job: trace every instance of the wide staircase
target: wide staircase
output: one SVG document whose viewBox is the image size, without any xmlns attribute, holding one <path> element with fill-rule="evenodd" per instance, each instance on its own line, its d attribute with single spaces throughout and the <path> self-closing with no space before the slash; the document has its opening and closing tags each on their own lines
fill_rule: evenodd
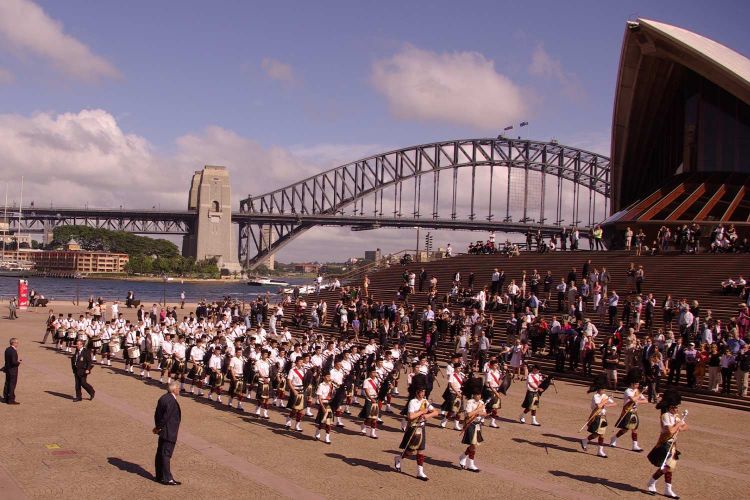
<svg viewBox="0 0 750 500">
<path fill-rule="evenodd" d="M 552 298 L 548 305 L 547 320 L 553 315 L 557 305 L 554 287 L 574 266 L 580 281 L 583 264 L 590 259 L 592 269 L 606 267 L 611 277 L 609 290 L 616 290 L 622 301 L 629 293 L 625 274 L 630 264 L 643 265 L 645 272 L 643 294 L 653 293 L 658 303 L 654 316 L 654 329 L 662 327 L 661 302 L 668 293 L 675 300 L 683 298 L 699 301 L 702 316 L 710 309 L 713 317 L 725 323 L 738 312 L 739 297 L 721 294 L 721 281 L 742 274 L 746 276 L 750 270 L 750 255 L 722 254 L 639 256 L 623 251 L 601 252 L 558 252 L 550 254 L 524 253 L 520 256 L 511 258 L 499 255 L 463 255 L 422 264 L 412 264 L 407 268 L 419 276 L 423 267 L 429 276 L 437 277 L 439 298 L 450 290 L 454 273 L 460 271 L 463 287 L 467 284 L 469 273 L 475 273 L 474 290 L 489 284 L 495 267 L 506 272 L 505 286 L 514 278 L 519 285 L 523 271 L 527 271 L 527 284 L 535 268 L 542 277 L 550 270 L 554 279 Z M 390 304 L 401 284 L 405 268 L 398 264 L 370 273 L 370 293 L 373 298 Z M 687 388 L 684 384 L 685 374 L 684 369 L 679 388 L 685 400 L 750 411 L 750 399 L 721 395 L 705 390 Z M 500 343 L 508 342 L 504 325 L 512 313 L 502 312 L 486 312 L 495 318 L 495 337 L 492 345 L 496 350 Z M 611 334 L 605 314 L 598 315 L 591 311 L 587 315 L 599 329 L 597 348 Z M 538 354 L 532 360 L 545 373 L 555 373 L 554 360 Z M 554 374 L 557 379 L 584 384 L 591 379 L 576 372 L 567 372 Z M 437 349 L 438 360 L 445 363 L 453 350 L 453 345 L 445 339 Z M 340 291 L 322 291 L 320 297 L 328 302 L 330 313 L 340 296 Z M 415 305 L 420 312 L 426 303 L 427 282 L 425 292 L 410 296 L 409 303 Z M 413 335 L 406 346 L 414 352 L 421 351 L 420 335 Z M 601 362 L 598 351 L 594 369 L 595 375 L 601 371 Z M 359 280 L 345 284 L 356 286 L 362 284 Z M 311 303 L 318 299 L 314 295 L 307 299 Z M 625 374 L 621 368 L 619 375 L 621 381 Z M 451 309 L 458 310 L 461 305 L 453 305 Z"/>
</svg>

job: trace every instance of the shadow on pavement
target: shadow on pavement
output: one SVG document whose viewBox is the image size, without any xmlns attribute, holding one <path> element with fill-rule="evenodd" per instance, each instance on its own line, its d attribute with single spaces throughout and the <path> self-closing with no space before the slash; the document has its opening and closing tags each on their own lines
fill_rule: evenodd
<svg viewBox="0 0 750 500">
<path fill-rule="evenodd" d="M 557 470 L 550 470 L 549 473 L 555 476 L 568 478 L 583 482 L 594 484 L 599 483 L 609 488 L 629 492 L 646 492 L 640 488 L 634 486 L 629 484 L 611 481 L 605 478 L 593 476 L 573 474 L 568 472 Z"/>
<path fill-rule="evenodd" d="M 523 444 L 528 444 L 536 447 L 543 448 L 547 449 L 547 448 L 565 452 L 576 453 L 580 450 L 548 443 L 526 440 L 528 439 L 516 438 L 512 438 L 513 441 Z"/>
<path fill-rule="evenodd" d="M 325 455 L 331 458 L 338 459 L 351 466 L 363 466 L 369 469 L 387 472 L 396 472 L 393 467 L 386 464 L 369 460 L 359 458 L 347 457 L 343 455 L 334 453 L 326 453 Z"/>
<path fill-rule="evenodd" d="M 154 476 L 149 472 L 144 469 L 141 465 L 126 461 L 119 458 L 113 457 L 108 457 L 106 461 L 112 465 L 123 471 L 135 474 L 141 477 L 151 480 L 155 480 L 155 476 Z"/>
<path fill-rule="evenodd" d="M 44 391 L 48 394 L 65 399 L 72 400 L 74 399 L 74 396 L 69 394 L 62 393 L 53 391 Z"/>
</svg>

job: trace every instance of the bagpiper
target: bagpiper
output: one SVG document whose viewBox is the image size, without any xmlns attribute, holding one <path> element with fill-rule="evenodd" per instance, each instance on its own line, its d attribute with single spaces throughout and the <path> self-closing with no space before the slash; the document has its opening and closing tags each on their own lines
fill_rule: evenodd
<svg viewBox="0 0 750 500">
<path fill-rule="evenodd" d="M 441 407 L 441 409 L 445 414 L 440 424 L 440 428 L 445 428 L 448 420 L 452 418 L 454 421 L 454 427 L 457 431 L 462 429 L 459 418 L 462 402 L 462 394 L 461 389 L 464 383 L 464 376 L 462 372 L 460 363 L 455 363 L 453 372 L 448 380 L 447 386 L 443 394 L 444 401 Z"/>
<path fill-rule="evenodd" d="M 519 423 L 526 424 L 525 415 L 530 412 L 532 416 L 532 425 L 537 426 L 542 425 L 537 421 L 536 416 L 540 401 L 540 387 L 543 381 L 543 377 L 536 365 L 532 365 L 530 368 L 531 372 L 527 376 L 526 390 L 526 395 L 522 404 L 523 411 L 519 418 Z"/>
<path fill-rule="evenodd" d="M 604 436 L 606 432 L 607 426 L 606 412 L 608 407 L 616 406 L 615 400 L 605 393 L 607 386 L 607 380 L 605 374 L 600 374 L 594 380 L 587 393 L 594 392 L 591 402 L 591 413 L 584 427 L 590 434 L 585 438 L 581 439 L 581 447 L 585 452 L 590 441 L 596 438 L 598 443 L 598 449 L 597 456 L 607 458 L 604 448 Z"/>
<path fill-rule="evenodd" d="M 372 439 L 377 439 L 377 428 L 379 413 L 378 399 L 379 387 L 377 369 L 373 366 L 370 370 L 368 378 L 364 381 L 362 389 L 364 399 L 364 403 L 358 416 L 363 419 L 361 430 L 361 435 L 369 435 Z"/>
<path fill-rule="evenodd" d="M 318 412 L 316 418 L 317 429 L 315 435 L 316 440 L 320 439 L 321 430 L 324 429 L 326 434 L 324 441 L 327 444 L 331 444 L 330 435 L 333 422 L 333 412 L 330 404 L 333 397 L 334 390 L 334 386 L 331 380 L 330 372 L 323 372 L 323 379 L 317 387 L 316 392 L 318 407 Z"/>
<path fill-rule="evenodd" d="M 424 467 L 426 444 L 426 436 L 425 423 L 427 419 L 439 415 L 439 410 L 434 408 L 425 397 L 426 389 L 419 381 L 419 386 L 415 388 L 415 397 L 408 402 L 408 417 L 409 423 L 399 447 L 404 450 L 401 454 L 394 457 L 394 466 L 397 471 L 401 473 L 401 463 L 402 459 L 407 457 L 414 453 L 416 458 L 418 471 L 417 478 L 424 481 L 429 480 L 424 471 Z"/>
<path fill-rule="evenodd" d="M 639 418 L 637 412 L 638 404 L 647 402 L 647 398 L 641 393 L 640 384 L 642 377 L 642 373 L 640 369 L 636 367 L 629 370 L 626 376 L 625 384 L 628 386 L 623 395 L 624 401 L 621 414 L 615 425 L 618 430 L 617 434 L 610 439 L 610 447 L 617 447 L 617 439 L 630 430 L 632 439 L 632 451 L 639 452 L 644 450 L 638 446 L 638 439 L 637 430 L 639 426 Z"/>
<path fill-rule="evenodd" d="M 204 363 L 205 351 L 203 347 L 203 340 L 199 338 L 196 340 L 196 344 L 190 351 L 190 360 L 192 364 L 188 377 L 192 382 L 191 393 L 195 394 L 196 387 L 199 389 L 198 396 L 203 396 L 203 381 L 205 377 L 205 367 Z"/>
<path fill-rule="evenodd" d="M 174 361 L 173 356 L 173 349 L 174 345 L 171 339 L 171 334 L 167 332 L 164 335 L 164 341 L 162 342 L 160 354 L 161 358 L 159 363 L 160 373 L 160 382 L 163 383 L 166 375 L 169 384 L 172 378 L 168 375 Z"/>
<path fill-rule="evenodd" d="M 481 379 L 475 378 L 466 382 L 463 388 L 463 393 L 470 396 L 465 405 L 465 412 L 464 429 L 461 443 L 467 445 L 466 451 L 459 458 L 459 464 L 461 468 L 474 472 L 481 471 L 476 466 L 474 462 L 477 445 L 483 441 L 481 429 L 482 423 L 487 414 L 484 401 L 482 400 L 483 384 Z"/>
<path fill-rule="evenodd" d="M 512 373 L 501 369 L 497 359 L 491 359 L 488 364 L 485 376 L 486 380 L 483 389 L 482 399 L 484 400 L 486 408 L 489 412 L 491 419 L 490 426 L 494 428 L 498 427 L 496 420 L 498 416 L 498 411 L 502 405 L 501 394 L 505 395 L 512 381 Z"/>
<path fill-rule="evenodd" d="M 666 390 L 656 407 L 661 410 L 661 433 L 657 443 L 648 455 L 649 462 L 658 468 L 649 480 L 647 489 L 650 494 L 656 494 L 656 483 L 663 474 L 665 481 L 664 495 L 669 498 L 680 498 L 672 489 L 672 475 L 681 453 L 676 449 L 676 438 L 679 433 L 688 429 L 685 419 L 688 410 L 683 411 L 682 415 L 678 414 L 681 398 L 680 394 L 673 390 Z"/>
<path fill-rule="evenodd" d="M 186 375 L 186 352 L 187 350 L 184 335 L 179 335 L 177 341 L 173 347 L 172 354 L 174 359 L 170 371 L 171 375 L 174 379 L 180 381 L 180 390 L 184 392 L 185 388 L 184 386 Z M 172 378 L 168 378 L 168 382 L 170 382 Z"/>
<path fill-rule="evenodd" d="M 305 404 L 304 391 L 304 377 L 303 358 L 298 357 L 294 366 L 290 369 L 288 377 L 288 386 L 290 390 L 290 394 L 288 400 L 287 407 L 290 411 L 285 424 L 287 429 L 291 429 L 291 423 L 293 418 L 296 422 L 295 431 L 302 431 L 301 424 L 303 417 Z"/>
</svg>

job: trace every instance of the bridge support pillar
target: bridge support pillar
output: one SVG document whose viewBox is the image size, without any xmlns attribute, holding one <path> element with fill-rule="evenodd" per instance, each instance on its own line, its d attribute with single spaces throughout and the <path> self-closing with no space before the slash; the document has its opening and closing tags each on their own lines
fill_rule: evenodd
<svg viewBox="0 0 750 500">
<path fill-rule="evenodd" d="M 185 236 L 183 247 L 183 253 L 188 256 L 193 256 L 197 260 L 216 258 L 219 267 L 231 271 L 242 271 L 237 259 L 237 236 L 232 225 L 231 195 L 228 170 L 221 166 L 206 166 L 201 170 L 194 173 L 191 183 L 188 205 L 188 209 L 197 211 L 196 220 L 193 234 Z"/>
</svg>

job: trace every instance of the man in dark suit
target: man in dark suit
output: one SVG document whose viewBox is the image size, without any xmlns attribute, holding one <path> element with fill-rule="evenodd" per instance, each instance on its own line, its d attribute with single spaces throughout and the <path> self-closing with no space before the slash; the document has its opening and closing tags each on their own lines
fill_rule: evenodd
<svg viewBox="0 0 750 500">
<path fill-rule="evenodd" d="M 677 385 L 679 385 L 680 378 L 683 364 L 685 363 L 685 349 L 683 345 L 682 338 L 678 337 L 675 342 L 671 345 L 667 351 L 667 357 L 669 365 L 669 368 L 667 384 L 670 385 L 674 382 Z"/>
<path fill-rule="evenodd" d="M 18 373 L 18 368 L 21 362 L 21 361 L 18 357 L 17 347 L 19 342 L 17 338 L 10 338 L 10 345 L 5 351 L 5 363 L 3 369 L 6 374 L 6 378 L 4 387 L 3 396 L 5 403 L 13 405 L 17 405 L 21 403 L 15 402 L 15 388 L 17 383 Z"/>
<path fill-rule="evenodd" d="M 84 347 L 84 340 L 78 339 L 76 342 L 76 349 L 71 359 L 71 364 L 75 379 L 75 386 L 76 396 L 73 401 L 78 402 L 82 400 L 82 387 L 89 394 L 90 400 L 94 400 L 95 390 L 87 381 L 87 377 L 90 373 L 93 365 L 90 351 Z"/>
<path fill-rule="evenodd" d="M 174 381 L 169 384 L 167 393 L 162 396 L 158 401 L 154 416 L 155 426 L 152 433 L 159 435 L 158 445 L 155 458 L 156 480 L 165 485 L 181 485 L 179 481 L 175 481 L 171 473 L 170 462 L 176 444 L 181 418 L 181 409 L 177 400 L 180 389 L 180 381 Z"/>
</svg>

